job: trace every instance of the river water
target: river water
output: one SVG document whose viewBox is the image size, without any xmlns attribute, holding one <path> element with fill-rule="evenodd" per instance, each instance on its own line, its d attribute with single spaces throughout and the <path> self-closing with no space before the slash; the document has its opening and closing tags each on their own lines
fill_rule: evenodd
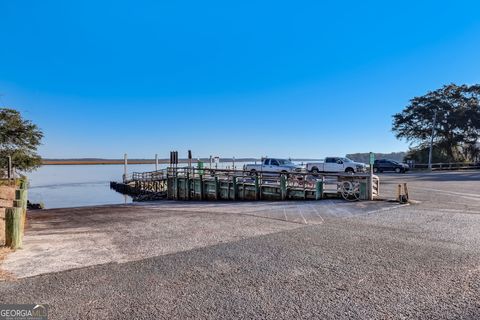
<svg viewBox="0 0 480 320">
<path fill-rule="evenodd" d="M 131 203 L 132 201 L 131 197 L 120 194 L 110 189 L 109 184 L 110 181 L 121 181 L 124 169 L 123 165 L 46 165 L 27 175 L 30 183 L 29 192 L 29 200 L 34 203 L 43 203 L 46 208 L 56 208 L 73 207 L 97 205 Z M 147 165 L 128 165 L 128 172 L 142 172 L 155 170 L 155 166 L 152 163 Z M 217 168 L 222 168 L 231 167 L 233 163 L 220 163 Z M 237 162 L 235 168 L 242 168 L 243 163 Z M 167 165 L 159 165 L 159 169 L 165 168 Z"/>
</svg>

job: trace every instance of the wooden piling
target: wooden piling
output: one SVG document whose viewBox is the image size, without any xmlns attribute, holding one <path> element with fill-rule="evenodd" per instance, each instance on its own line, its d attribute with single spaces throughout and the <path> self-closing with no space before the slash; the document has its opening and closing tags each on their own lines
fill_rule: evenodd
<svg viewBox="0 0 480 320">
<path fill-rule="evenodd" d="M 259 200 L 261 197 L 261 192 L 259 182 L 259 177 L 257 176 L 255 176 L 255 200 Z"/>
<path fill-rule="evenodd" d="M 199 178 L 200 186 L 200 200 L 204 200 L 205 198 L 204 190 L 203 175 L 198 176 L 201 178 Z"/>
<path fill-rule="evenodd" d="M 23 231 L 22 224 L 23 208 L 19 207 L 15 207 L 11 208 L 6 208 L 5 215 L 5 244 L 13 249 L 17 249 L 22 247 L 23 243 Z"/>
<path fill-rule="evenodd" d="M 281 196 L 281 200 L 286 200 L 287 196 L 287 179 L 285 174 L 282 174 L 280 178 L 280 186 Z"/>
<path fill-rule="evenodd" d="M 187 200 L 190 200 L 191 196 L 191 184 L 190 175 L 188 172 L 185 181 L 186 197 Z"/>
<path fill-rule="evenodd" d="M 21 227 L 23 231 L 23 229 L 26 223 L 26 213 L 27 207 L 28 191 L 25 189 L 17 189 L 15 192 L 15 200 L 18 200 L 17 205 L 15 205 L 15 207 L 19 207 L 22 209 L 21 220 L 22 224 Z"/>
<path fill-rule="evenodd" d="M 218 200 L 220 196 L 219 197 L 220 188 L 219 184 L 219 180 L 217 176 L 215 176 L 215 199 Z"/>
<path fill-rule="evenodd" d="M 321 180 L 317 180 L 315 185 L 316 189 L 316 193 L 315 196 L 316 200 L 319 200 L 323 198 L 323 181 Z"/>
<path fill-rule="evenodd" d="M 233 200 L 237 200 L 238 188 L 237 181 L 237 177 L 235 176 L 232 177 L 233 191 Z"/>
<path fill-rule="evenodd" d="M 178 200 L 180 195 L 179 188 L 180 190 L 179 185 L 179 179 L 180 178 L 176 177 L 174 179 L 174 183 L 175 187 L 174 185 L 175 195 L 175 199 Z"/>
</svg>

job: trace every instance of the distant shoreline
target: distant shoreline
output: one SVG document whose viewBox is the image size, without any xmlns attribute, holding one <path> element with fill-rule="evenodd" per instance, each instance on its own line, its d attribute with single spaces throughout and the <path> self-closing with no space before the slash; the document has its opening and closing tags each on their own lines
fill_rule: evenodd
<svg viewBox="0 0 480 320">
<path fill-rule="evenodd" d="M 124 160 L 122 159 L 42 159 L 42 165 L 124 165 Z M 134 165 L 135 164 L 155 164 L 155 159 L 128 159 L 128 164 Z M 239 158 L 234 160 L 237 162 L 251 162 L 260 161 L 260 159 L 250 158 Z M 207 163 L 211 162 L 209 158 L 202 158 L 198 159 L 192 159 L 192 163 L 196 163 L 200 161 Z M 233 162 L 233 158 L 221 158 L 219 162 L 224 163 Z M 169 164 L 171 160 L 167 159 L 158 159 L 158 164 Z M 319 159 L 292 159 L 292 161 L 316 161 Z M 187 159 L 179 159 L 179 163 L 185 164 L 190 161 Z"/>
</svg>

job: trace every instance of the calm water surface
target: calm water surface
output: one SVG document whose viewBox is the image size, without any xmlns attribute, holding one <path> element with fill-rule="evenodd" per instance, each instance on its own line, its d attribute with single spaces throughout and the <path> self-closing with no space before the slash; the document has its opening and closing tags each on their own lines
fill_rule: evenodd
<svg viewBox="0 0 480 320">
<path fill-rule="evenodd" d="M 132 201 L 131 197 L 120 194 L 110 189 L 109 184 L 110 181 L 121 181 L 124 169 L 122 165 L 48 165 L 42 167 L 28 175 L 30 181 L 29 200 L 34 203 L 38 203 L 42 202 L 46 208 L 55 208 L 72 207 L 96 205 L 130 203 Z M 128 165 L 128 172 L 142 172 L 156 170 L 153 164 L 147 165 Z M 230 163 L 220 163 L 218 168 L 224 168 L 233 165 Z M 241 168 L 244 163 L 236 163 L 236 168 Z M 165 168 L 167 165 L 160 165 L 159 168 Z"/>
</svg>

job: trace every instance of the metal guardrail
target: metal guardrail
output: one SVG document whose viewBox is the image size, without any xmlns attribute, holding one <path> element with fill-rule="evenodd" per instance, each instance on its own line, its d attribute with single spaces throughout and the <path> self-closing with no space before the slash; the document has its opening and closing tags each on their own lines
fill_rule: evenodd
<svg viewBox="0 0 480 320">
<path fill-rule="evenodd" d="M 432 169 L 435 170 L 449 170 L 468 169 L 480 169 L 480 162 L 471 162 L 467 163 L 463 162 L 454 162 L 452 163 L 432 163 Z M 426 164 L 414 163 L 412 169 L 428 169 L 428 164 Z"/>
</svg>

